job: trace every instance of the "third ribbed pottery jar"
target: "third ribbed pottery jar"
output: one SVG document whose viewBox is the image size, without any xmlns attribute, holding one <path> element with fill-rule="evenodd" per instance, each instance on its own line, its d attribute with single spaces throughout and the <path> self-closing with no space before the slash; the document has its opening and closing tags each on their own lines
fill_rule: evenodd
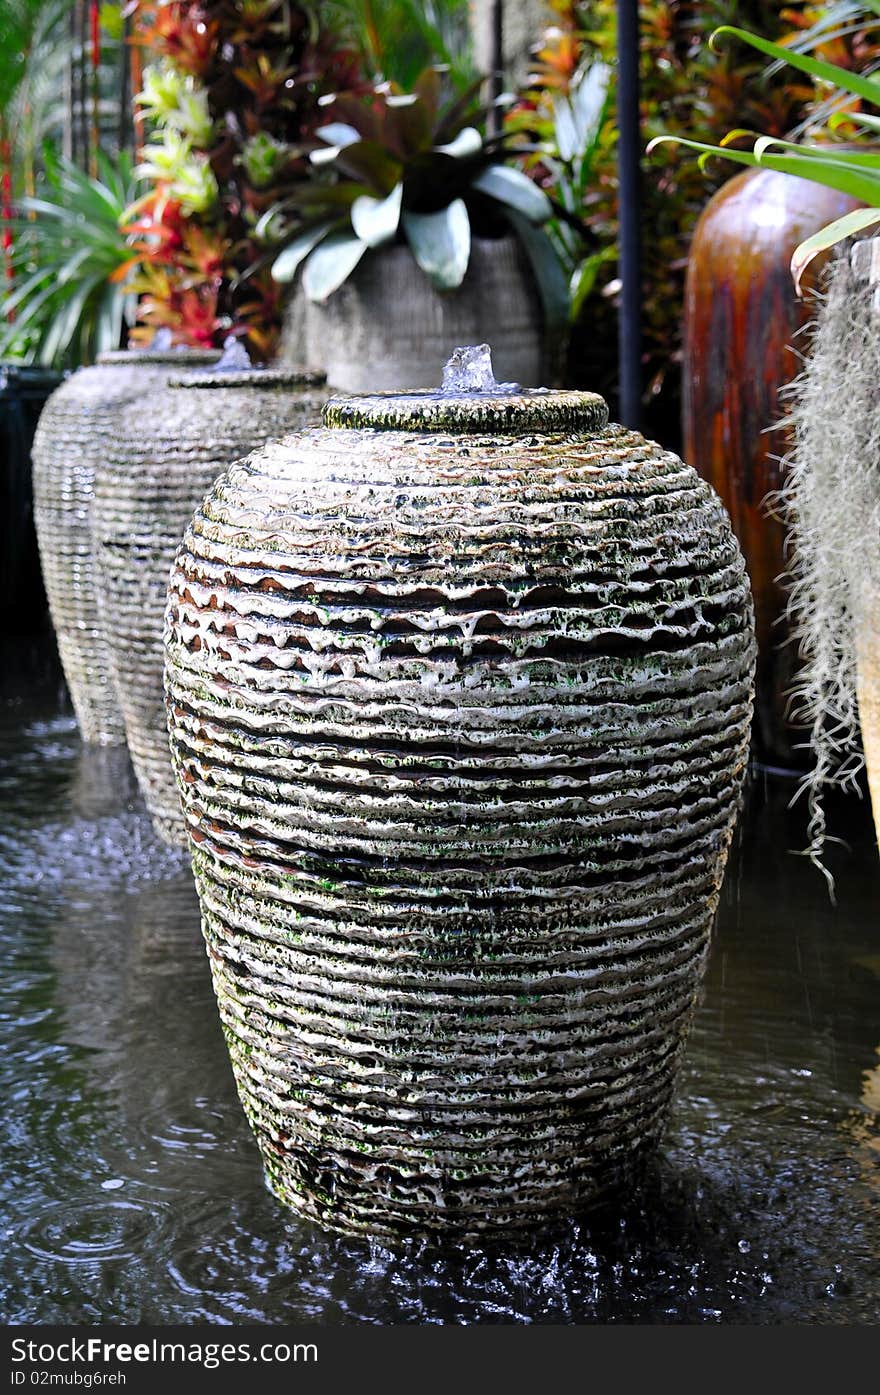
<svg viewBox="0 0 880 1395">
<path fill-rule="evenodd" d="M 124 729 L 110 674 L 109 654 L 99 615 L 92 538 L 92 514 L 95 470 L 122 421 L 137 411 L 139 402 L 162 388 L 171 373 L 193 363 L 209 364 L 219 357 L 215 352 L 122 350 L 102 354 L 96 364 L 77 371 L 54 391 L 42 412 L 32 447 L 34 514 L 44 582 L 64 673 L 81 734 L 86 743 L 122 744 Z"/>
<path fill-rule="evenodd" d="M 166 687 L 170 731 L 219 1007 L 239 1090 L 275 1194 L 300 1213 L 343 1231 L 475 1233 L 523 1229 L 585 1205 L 632 1177 L 660 1135 L 695 1001 L 746 767 L 754 658 L 752 610 L 742 557 L 716 494 L 680 459 L 609 420 L 604 401 L 591 393 L 490 391 L 337 397 L 325 409 L 325 427 L 288 438 L 231 467 L 195 514 L 173 567 L 166 623 Z"/>
<path fill-rule="evenodd" d="M 173 377 L 151 400 L 149 413 L 126 419 L 107 449 L 96 475 L 94 523 L 100 610 L 104 621 L 112 671 L 134 770 L 158 834 L 168 843 L 184 842 L 183 822 L 171 764 L 163 698 L 163 617 L 171 564 L 189 519 L 216 477 L 238 457 L 293 429 L 319 421 L 325 397 L 323 374 L 300 369 L 223 368 Z"/>
</svg>

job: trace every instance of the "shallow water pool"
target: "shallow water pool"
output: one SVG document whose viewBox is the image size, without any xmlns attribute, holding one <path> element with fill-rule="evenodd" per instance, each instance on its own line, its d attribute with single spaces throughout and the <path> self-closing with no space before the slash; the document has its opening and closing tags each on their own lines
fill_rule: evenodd
<svg viewBox="0 0 880 1395">
<path fill-rule="evenodd" d="M 783 777 L 755 777 L 727 879 L 710 968 L 664 1146 L 641 1193 L 598 1216 L 519 1243 L 460 1247 L 412 1242 L 398 1246 L 330 1235 L 289 1215 L 263 1186 L 258 1154 L 237 1101 L 213 1000 L 186 860 L 154 839 L 123 753 L 85 749 L 78 738 L 49 640 L 23 643 L 0 656 L 0 1078 L 5 1103 L 0 1128 L 0 1292 L 6 1322 L 91 1323 L 874 1323 L 880 1314 L 880 869 L 867 806 L 850 803 L 834 811 L 851 844 L 834 852 L 839 905 L 832 907 L 816 870 L 788 851 L 804 842 L 802 814 L 786 810 L 794 785 Z"/>
</svg>

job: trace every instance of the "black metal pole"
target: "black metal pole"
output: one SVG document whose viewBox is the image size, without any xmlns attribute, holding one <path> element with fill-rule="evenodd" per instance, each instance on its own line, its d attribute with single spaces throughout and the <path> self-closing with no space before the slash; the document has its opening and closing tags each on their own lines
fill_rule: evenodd
<svg viewBox="0 0 880 1395">
<path fill-rule="evenodd" d="M 619 259 L 621 294 L 619 318 L 619 410 L 622 423 L 634 429 L 640 429 L 642 412 L 641 331 L 641 163 L 642 145 L 639 90 L 639 67 L 640 37 L 638 0 L 617 0 L 617 80 Z"/>
<path fill-rule="evenodd" d="M 504 90 L 503 22 L 503 0 L 491 0 L 489 11 L 490 38 L 489 47 L 490 70 L 489 79 L 489 94 L 490 102 L 495 103 Z M 490 109 L 487 121 L 487 127 L 489 135 L 499 135 L 502 129 L 502 115 L 499 107 L 493 105 Z"/>
</svg>

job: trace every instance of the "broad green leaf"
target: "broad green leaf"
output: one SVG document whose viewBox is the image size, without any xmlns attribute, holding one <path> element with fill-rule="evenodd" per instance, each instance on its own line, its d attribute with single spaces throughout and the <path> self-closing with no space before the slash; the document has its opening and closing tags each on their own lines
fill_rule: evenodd
<svg viewBox="0 0 880 1395">
<path fill-rule="evenodd" d="M 769 57 L 782 62 L 813 77 L 828 82 L 841 89 L 875 104 L 880 104 L 880 86 L 877 82 L 823 60 L 799 53 L 737 27 L 724 25 L 714 31 L 710 39 L 710 46 L 717 50 L 720 37 L 731 37 L 742 41 Z"/>
<path fill-rule="evenodd" d="M 294 192 L 284 200 L 280 201 L 276 208 L 293 207 L 306 209 L 316 206 L 323 208 L 328 205 L 349 208 L 354 200 L 363 192 L 363 183 L 355 181 L 348 180 L 329 185 L 302 181 L 302 187 L 295 188 Z"/>
<path fill-rule="evenodd" d="M 470 255 L 471 239 L 470 221 L 463 200 L 457 199 L 437 213 L 419 214 L 404 210 L 402 216 L 403 228 L 416 261 L 429 278 L 433 286 L 440 291 L 454 289 L 461 285 L 467 270 Z"/>
<path fill-rule="evenodd" d="M 481 75 L 470 82 L 467 86 L 444 112 L 435 131 L 435 139 L 440 140 L 452 140 L 461 128 L 461 123 L 468 120 L 473 121 L 473 105 L 486 79 Z"/>
<path fill-rule="evenodd" d="M 300 265 L 321 240 L 337 225 L 335 221 L 326 220 L 303 231 L 280 253 L 273 263 L 271 273 L 274 280 L 283 283 L 292 281 Z"/>
<path fill-rule="evenodd" d="M 479 131 L 474 127 L 468 126 L 463 128 L 451 142 L 435 146 L 434 150 L 457 159 L 466 158 L 480 153 L 483 147 L 483 141 Z"/>
<path fill-rule="evenodd" d="M 545 230 L 514 210 L 510 210 L 507 215 L 528 257 L 534 274 L 543 308 L 548 339 L 557 350 L 559 341 L 566 333 L 571 311 L 571 299 L 569 285 L 561 262 Z"/>
<path fill-rule="evenodd" d="M 431 146 L 433 130 L 429 112 L 423 102 L 412 94 L 415 100 L 404 103 L 388 97 L 385 119 L 384 141 L 391 153 L 405 160 L 410 159 Z"/>
<path fill-rule="evenodd" d="M 831 130 L 837 130 L 840 126 L 852 123 L 871 131 L 880 132 L 880 116 L 875 116 L 859 112 L 850 112 L 844 111 L 834 113 L 829 119 L 828 124 Z"/>
<path fill-rule="evenodd" d="M 840 241 L 880 222 L 880 207 L 854 210 L 827 225 L 818 232 L 801 243 L 794 251 L 791 261 L 791 270 L 795 285 L 796 294 L 800 294 L 802 277 L 807 268 L 816 257 Z"/>
<path fill-rule="evenodd" d="M 429 66 L 420 73 L 414 84 L 413 91 L 419 98 L 421 103 L 425 110 L 429 125 L 435 127 L 442 91 L 442 82 L 440 74 L 436 66 Z"/>
<path fill-rule="evenodd" d="M 355 234 L 369 246 L 374 247 L 390 241 L 395 237 L 399 226 L 403 187 L 399 183 L 385 199 L 379 200 L 366 195 L 356 198 L 351 206 L 351 223 Z"/>
<path fill-rule="evenodd" d="M 343 148 L 360 140 L 362 134 L 354 127 L 344 122 L 330 122 L 316 129 L 315 135 L 328 145 Z"/>
<path fill-rule="evenodd" d="M 302 283 L 305 294 L 312 301 L 322 303 L 341 286 L 355 268 L 368 248 L 367 244 L 352 233 L 338 232 L 329 235 L 309 256 L 304 269 Z"/>
<path fill-rule="evenodd" d="M 545 193 L 531 180 L 519 171 L 503 165 L 492 165 L 481 173 L 473 182 L 473 187 L 504 204 L 535 224 L 546 222 L 552 215 L 552 207 Z"/>
<path fill-rule="evenodd" d="M 775 137 L 761 136 L 755 140 L 753 150 L 759 161 L 767 154 L 773 154 L 774 150 L 786 150 L 809 158 L 829 161 L 847 168 L 855 166 L 863 168 L 880 168 L 880 151 L 866 150 L 843 150 L 832 145 L 820 146 L 806 146 Z"/>
<path fill-rule="evenodd" d="M 302 181 L 302 187 L 298 187 L 291 194 L 275 202 L 261 215 L 254 229 L 254 237 L 258 241 L 268 237 L 275 219 L 292 210 L 308 212 L 316 207 L 323 212 L 328 206 L 339 207 L 340 212 L 351 207 L 352 201 L 362 193 L 363 185 L 350 181 L 342 181 L 333 185 L 326 185 Z"/>
<path fill-rule="evenodd" d="M 384 197 L 391 192 L 402 176 L 402 164 L 378 142 L 362 140 L 337 150 L 336 161 L 338 167 L 356 179 L 362 180 L 369 190 L 380 197 Z"/>
<path fill-rule="evenodd" d="M 880 204 L 880 175 L 840 162 L 800 155 L 765 155 L 759 160 L 753 152 L 706 144 L 677 137 L 660 136 L 649 143 L 648 152 L 653 152 L 659 145 L 669 143 L 696 151 L 704 158 L 716 156 L 753 168 L 767 168 L 795 175 L 838 190 L 873 206 Z"/>
<path fill-rule="evenodd" d="M 571 321 L 576 322 L 585 303 L 594 290 L 599 271 L 603 265 L 617 258 L 617 248 L 612 244 L 585 258 L 578 266 L 573 274 L 570 284 L 571 306 Z"/>
<path fill-rule="evenodd" d="M 581 140 L 581 150 L 577 153 L 583 153 L 583 148 L 593 140 L 607 108 L 612 69 L 602 61 L 596 61 L 578 82 L 572 100 L 572 111 Z"/>
<path fill-rule="evenodd" d="M 377 140 L 381 135 L 381 122 L 376 112 L 360 97 L 352 93 L 342 92 L 323 98 L 319 98 L 318 105 L 330 105 L 339 122 L 359 132 L 360 139 Z"/>
<path fill-rule="evenodd" d="M 560 158 L 564 161 L 571 162 L 579 152 L 580 144 L 579 137 L 571 102 L 564 95 L 553 99 L 552 104 L 554 133 Z"/>
</svg>

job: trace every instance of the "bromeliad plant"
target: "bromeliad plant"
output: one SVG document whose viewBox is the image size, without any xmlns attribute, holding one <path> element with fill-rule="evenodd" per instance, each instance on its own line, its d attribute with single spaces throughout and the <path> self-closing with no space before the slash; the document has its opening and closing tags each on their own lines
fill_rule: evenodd
<svg viewBox="0 0 880 1395">
<path fill-rule="evenodd" d="M 792 272 L 798 292 L 805 269 L 816 256 L 842 240 L 880 223 L 880 104 L 880 76 L 859 75 L 815 56 L 790 50 L 734 26 L 723 26 L 714 33 L 710 42 L 717 48 L 728 38 L 742 41 L 767 57 L 785 63 L 836 91 L 838 111 L 829 119 L 829 140 L 820 144 L 798 143 L 741 129 L 731 130 L 718 146 L 676 136 L 661 136 L 650 142 L 649 151 L 670 143 L 699 152 L 701 165 L 715 155 L 746 166 L 768 168 L 801 177 L 850 195 L 867 205 L 841 217 L 799 245 L 792 256 Z M 848 147 L 833 143 L 830 135 L 843 129 L 865 138 Z M 880 16 L 880 0 L 867 0 L 865 7 Z M 751 149 L 735 148 L 733 141 L 751 140 Z M 862 103 L 875 110 L 864 111 Z M 841 110 L 841 98 L 847 103 Z"/>
<path fill-rule="evenodd" d="M 139 336 L 148 338 L 159 326 L 169 328 L 177 341 L 197 346 L 219 346 L 230 332 L 245 337 L 253 358 L 272 358 L 281 326 L 280 292 L 266 265 L 265 243 L 255 230 L 266 209 L 309 178 L 308 154 L 315 126 L 324 118 L 318 103 L 322 94 L 364 87 L 355 56 L 326 23 L 316 4 L 270 0 L 134 0 L 135 36 L 152 57 L 137 102 L 150 131 L 139 169 L 151 186 L 129 221 L 142 262 L 136 285 L 141 297 Z"/>
<path fill-rule="evenodd" d="M 375 81 L 393 81 L 410 90 L 427 64 L 440 62 L 447 67 L 452 85 L 462 91 L 478 77 L 474 61 L 469 18 L 470 0 L 326 0 L 322 6 L 332 27 L 350 37 L 358 52 L 363 70 Z"/>
<path fill-rule="evenodd" d="M 264 234 L 285 237 L 288 243 L 274 261 L 272 271 L 277 281 L 290 282 L 302 268 L 303 291 L 312 301 L 323 302 L 343 284 L 365 256 L 392 242 L 405 243 L 433 286 L 442 293 L 460 286 L 468 269 L 472 235 L 498 237 L 513 227 L 532 263 L 549 323 L 567 320 L 568 288 L 558 259 L 543 227 L 553 212 L 548 196 L 520 171 L 506 164 L 508 134 L 486 139 L 477 127 L 485 112 L 476 105 L 475 86 L 458 98 L 444 99 L 442 72 L 431 66 L 418 77 L 411 94 L 384 83 L 366 99 L 342 94 L 326 104 L 331 120 L 315 129 L 316 143 L 310 157 L 316 179 L 267 211 L 260 225 Z"/>
<path fill-rule="evenodd" d="M 594 388 L 613 398 L 616 392 L 617 202 L 617 134 L 614 93 L 617 45 L 615 0 L 548 0 L 553 22 L 543 34 L 529 79 L 506 123 L 530 136 L 540 152 L 527 156 L 523 166 L 559 207 L 573 210 L 581 226 L 560 214 L 547 230 L 561 244 L 576 303 L 568 368 L 571 381 Z M 704 139 L 737 120 L 783 136 L 802 118 L 812 88 L 777 75 L 756 83 L 763 65 L 752 55 L 717 55 L 706 50 L 708 35 L 736 13 L 744 13 L 751 27 L 764 27 L 775 36 L 791 15 L 769 0 L 643 0 L 639 7 L 641 38 L 640 76 L 643 126 L 650 136 L 666 131 Z M 678 428 L 682 306 L 688 243 L 706 198 L 706 180 L 697 168 L 643 185 L 643 223 L 652 233 L 643 240 L 643 367 L 650 432 L 673 441 Z M 610 76 L 608 100 L 595 122 L 588 103 L 599 87 L 595 72 Z M 572 158 L 570 114 L 579 117 L 583 159 Z"/>
</svg>

